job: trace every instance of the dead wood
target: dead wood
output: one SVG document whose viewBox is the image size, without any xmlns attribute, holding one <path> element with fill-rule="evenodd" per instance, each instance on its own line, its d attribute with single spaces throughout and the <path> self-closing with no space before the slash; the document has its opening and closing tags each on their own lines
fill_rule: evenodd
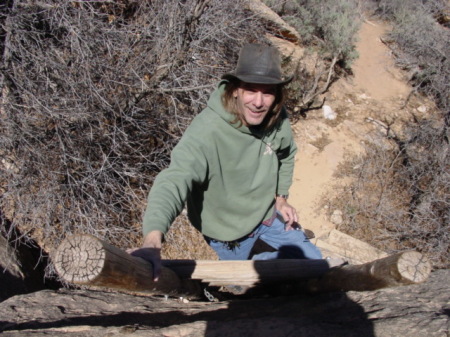
<svg viewBox="0 0 450 337">
<path fill-rule="evenodd" d="M 308 286 L 309 290 L 314 292 L 319 291 L 366 291 L 389 287 L 412 284 L 422 283 L 428 278 L 431 272 L 431 266 L 427 258 L 415 251 L 408 251 L 393 255 L 360 265 L 346 265 L 334 268 L 327 273 L 322 278 L 310 280 Z"/>
<path fill-rule="evenodd" d="M 153 282 L 153 276 L 152 267 L 150 263 L 140 258 L 132 256 L 118 248 L 111 245 L 91 235 L 75 235 L 65 239 L 57 249 L 53 259 L 56 271 L 65 282 L 78 285 L 85 285 L 155 294 L 174 294 L 182 292 L 182 284 L 178 276 L 171 270 L 167 268 L 163 268 L 158 282 Z"/>
<path fill-rule="evenodd" d="M 308 281 L 308 291 L 358 290 L 357 291 L 371 290 L 408 284 L 421 283 L 427 279 L 431 271 L 431 266 L 427 259 L 417 252 L 405 252 L 383 258 L 361 265 L 343 265 L 342 259 L 316 260 L 307 260 L 227 261 L 179 260 L 165 260 L 159 282 L 154 282 L 151 264 L 90 235 L 76 235 L 66 239 L 58 248 L 54 256 L 54 265 L 61 278 L 66 282 L 74 284 L 109 288 L 118 290 L 156 294 L 199 294 L 199 288 L 191 285 L 192 279 L 214 286 L 240 285 L 252 287 L 257 285 L 280 284 L 296 281 Z"/>
</svg>

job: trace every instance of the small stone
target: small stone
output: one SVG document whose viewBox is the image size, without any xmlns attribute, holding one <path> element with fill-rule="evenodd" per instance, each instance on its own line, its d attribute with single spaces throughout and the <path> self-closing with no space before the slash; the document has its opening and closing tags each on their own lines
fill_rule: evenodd
<svg viewBox="0 0 450 337">
<path fill-rule="evenodd" d="M 343 222 L 343 212 L 339 210 L 335 210 L 331 216 L 330 220 L 333 224 L 337 225 L 341 225 Z"/>
<path fill-rule="evenodd" d="M 370 97 L 364 93 L 360 95 L 359 94 L 359 98 L 360 98 L 364 100 L 368 99 Z"/>
<path fill-rule="evenodd" d="M 337 118 L 337 115 L 330 106 L 326 105 L 325 105 L 322 107 L 324 118 L 329 120 L 333 120 Z"/>
<path fill-rule="evenodd" d="M 427 107 L 423 105 L 420 106 L 416 109 L 420 112 L 423 113 L 427 112 Z"/>
</svg>

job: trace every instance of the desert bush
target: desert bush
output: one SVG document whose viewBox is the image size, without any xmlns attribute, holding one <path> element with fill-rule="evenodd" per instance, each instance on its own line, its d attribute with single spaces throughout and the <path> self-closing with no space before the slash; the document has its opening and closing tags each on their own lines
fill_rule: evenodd
<svg viewBox="0 0 450 337">
<path fill-rule="evenodd" d="M 399 0 L 387 1 L 382 0 L 378 5 L 378 14 L 392 22 L 392 30 L 386 40 L 391 41 L 390 45 L 396 56 L 397 64 L 410 72 L 411 81 L 414 86 L 415 91 L 422 93 L 434 99 L 445 114 L 449 124 L 450 98 L 450 61 L 448 55 L 450 55 L 450 32 L 447 27 L 440 25 L 437 21 L 441 13 L 449 12 L 450 8 L 447 1 L 441 0 L 426 1 L 422 0 L 404 1 Z"/>
<path fill-rule="evenodd" d="M 196 228 L 191 225 L 185 212 L 177 217 L 166 235 L 162 246 L 161 255 L 163 259 L 181 259 L 204 260 L 217 260 L 218 258 L 216 253 L 207 243 L 200 232 Z"/>
<path fill-rule="evenodd" d="M 355 49 L 355 44 L 357 37 L 357 33 L 361 23 L 357 1 L 353 0 L 338 1 L 326 0 L 295 0 L 280 2 L 278 1 L 264 1 L 270 6 L 275 9 L 280 16 L 297 30 L 302 38 L 302 44 L 306 46 L 316 46 L 324 58 L 332 59 L 337 56 L 339 63 L 343 66 L 349 66 L 357 56 Z"/>
<path fill-rule="evenodd" d="M 339 207 L 345 213 L 345 222 L 338 228 L 344 231 L 373 244 L 379 248 L 391 252 L 413 249 L 423 253 L 428 257 L 436 268 L 448 268 L 450 237 L 450 175 L 449 171 L 450 159 L 445 132 L 446 128 L 443 118 L 425 119 L 409 123 L 405 128 L 403 136 L 389 134 L 389 146 L 384 143 L 371 143 L 367 145 L 366 154 L 352 160 L 347 166 L 353 168 L 340 172 L 353 178 L 353 183 L 345 187 L 340 195 L 332 203 L 334 208 Z"/>
<path fill-rule="evenodd" d="M 372 144 L 367 150 L 365 155 L 351 164 L 355 168 L 351 173 L 355 180 L 335 202 L 345 209 L 347 218 L 341 229 L 391 252 L 408 249 L 415 249 L 426 254 L 437 268 L 448 268 L 449 255 L 450 181 L 449 172 L 450 162 L 448 150 L 449 104 L 449 92 L 450 66 L 448 58 L 450 51 L 448 41 L 450 37 L 448 29 L 438 24 L 436 17 L 445 9 L 445 2 L 440 0 L 430 1 L 377 1 L 377 8 L 379 16 L 389 19 L 392 23 L 392 30 L 384 41 L 393 49 L 398 65 L 411 72 L 411 82 L 414 87 L 413 92 L 433 98 L 440 110 L 421 117 L 413 116 L 403 127 L 401 132 L 396 134 L 388 126 L 386 130 L 387 138 L 392 144 L 388 147 Z M 387 119 L 383 125 L 389 126 Z M 407 101 L 404 107 L 409 107 Z"/>
<path fill-rule="evenodd" d="M 291 106 L 302 113 L 307 110 L 315 103 L 315 99 L 326 92 L 331 84 L 344 72 L 348 71 L 352 62 L 357 56 L 355 49 L 357 34 L 361 21 L 357 1 L 353 0 L 338 1 L 308 0 L 273 1 L 268 0 L 263 1 L 280 15 L 284 20 L 295 28 L 302 38 L 301 44 L 308 49 L 308 59 L 315 58 L 314 69 L 309 69 L 300 61 L 295 70 L 296 80 L 289 86 L 293 102 Z M 315 53 L 315 57 L 310 56 Z"/>
<path fill-rule="evenodd" d="M 48 250 L 68 234 L 79 232 L 93 234 L 123 248 L 135 244 L 141 237 L 141 217 L 154 176 L 169 163 L 171 150 L 190 121 L 203 107 L 218 78 L 234 66 L 238 50 L 244 41 L 261 41 L 264 29 L 243 8 L 241 1 L 199 0 L 178 1 L 174 0 L 141 1 L 125 0 L 110 2 L 84 1 L 76 2 L 11 0 L 1 7 L 1 39 L 2 55 L 0 128 L 1 182 L 0 206 L 15 228 L 19 228 L 24 235 L 32 236 Z"/>
</svg>

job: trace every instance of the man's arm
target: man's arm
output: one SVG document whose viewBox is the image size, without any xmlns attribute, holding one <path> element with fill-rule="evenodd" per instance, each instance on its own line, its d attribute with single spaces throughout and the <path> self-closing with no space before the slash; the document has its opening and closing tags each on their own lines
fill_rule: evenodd
<svg viewBox="0 0 450 337">
<path fill-rule="evenodd" d="M 142 246 L 137 249 L 133 249 L 129 251 L 132 255 L 141 257 L 153 264 L 154 280 L 157 281 L 161 271 L 161 249 L 163 237 L 169 228 L 174 219 L 178 216 L 184 206 L 189 192 L 192 188 L 193 182 L 200 182 L 206 179 L 207 163 L 205 152 L 204 140 L 197 128 L 191 126 L 186 131 L 182 138 L 172 152 L 171 163 L 169 167 L 158 174 L 150 191 L 146 209 L 143 220 L 143 232 L 144 238 Z"/>
<path fill-rule="evenodd" d="M 293 137 L 292 131 L 289 119 L 285 118 L 282 125 L 280 132 L 281 141 L 280 148 L 277 154 L 279 162 L 278 179 L 278 185 L 276 193 L 280 195 L 288 195 L 290 187 L 292 183 L 295 159 L 295 156 L 297 152 L 297 147 Z"/>
<path fill-rule="evenodd" d="M 207 178 L 208 161 L 207 156 L 208 147 L 205 139 L 201 139 L 201 133 L 197 127 L 187 130 L 180 141 L 173 150 L 171 156 L 171 162 L 168 168 L 159 173 L 155 180 L 148 196 L 147 207 L 143 219 L 143 230 L 144 238 L 150 231 L 159 231 L 165 234 L 174 220 L 180 213 L 185 206 L 187 198 L 195 183 L 202 184 Z"/>
<path fill-rule="evenodd" d="M 275 201 L 275 207 L 282 215 L 286 223 L 286 230 L 290 230 L 293 229 L 292 225 L 298 221 L 298 216 L 296 210 L 287 201 L 287 196 L 292 182 L 296 151 L 297 153 L 297 147 L 293 138 L 290 122 L 288 118 L 283 121 L 282 132 L 282 136 L 284 141 L 281 145 L 281 150 L 279 156 L 279 163 L 280 165 L 278 173 L 278 182 L 277 193 Z"/>
</svg>

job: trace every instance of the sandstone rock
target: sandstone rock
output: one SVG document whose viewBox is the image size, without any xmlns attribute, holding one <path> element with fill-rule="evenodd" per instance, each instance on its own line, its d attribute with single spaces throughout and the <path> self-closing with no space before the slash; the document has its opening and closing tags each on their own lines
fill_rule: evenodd
<svg viewBox="0 0 450 337">
<path fill-rule="evenodd" d="M 267 6 L 263 2 L 259 0 L 249 0 L 247 3 L 248 9 L 257 15 L 261 20 L 265 21 L 270 22 L 270 26 L 274 34 L 281 36 L 286 40 L 298 43 L 301 39 L 299 34 L 296 29 L 291 26 L 284 21 L 280 16 Z"/>
<path fill-rule="evenodd" d="M 331 218 L 330 219 L 333 224 L 337 225 L 341 225 L 343 222 L 343 212 L 340 210 L 335 210 L 331 216 Z"/>
<path fill-rule="evenodd" d="M 0 331 L 5 336 L 75 336 L 79 337 L 122 336 L 259 336 L 388 336 L 447 336 L 449 329 L 450 298 L 449 269 L 433 272 L 427 283 L 368 292 L 329 293 L 312 296 L 289 294 L 285 296 L 216 302 L 182 302 L 178 298 L 146 297 L 95 291 L 62 289 L 58 291 L 46 290 L 27 295 L 16 296 L 0 303 Z"/>
<path fill-rule="evenodd" d="M 338 258 L 342 258 L 346 260 L 351 264 L 364 264 L 388 256 L 388 254 L 374 247 L 369 244 L 337 230 L 333 229 L 328 233 L 318 238 L 314 243 L 327 255 Z"/>
</svg>

